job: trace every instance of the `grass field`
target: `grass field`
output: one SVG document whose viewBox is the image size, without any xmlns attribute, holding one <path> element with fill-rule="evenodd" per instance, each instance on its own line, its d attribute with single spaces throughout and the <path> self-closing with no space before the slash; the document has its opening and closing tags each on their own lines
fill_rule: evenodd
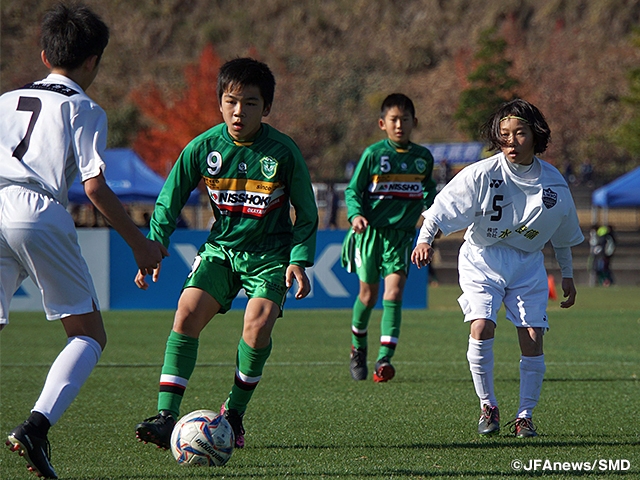
<svg viewBox="0 0 640 480">
<path fill-rule="evenodd" d="M 400 343 L 394 361 L 398 374 L 389 384 L 351 381 L 348 366 L 350 312 L 346 310 L 287 311 L 274 330 L 274 350 L 245 419 L 247 448 L 235 452 L 227 466 L 216 469 L 178 467 L 169 453 L 135 441 L 134 424 L 155 412 L 157 385 L 172 312 L 104 312 L 110 343 L 81 393 L 49 435 L 52 445 L 52 461 L 61 479 L 161 479 L 204 478 L 311 479 L 322 478 L 371 479 L 491 478 L 542 476 L 546 478 L 640 478 L 640 289 L 619 287 L 604 289 L 579 288 L 578 305 L 562 311 L 554 300 L 549 307 L 551 329 L 545 338 L 547 369 L 541 400 L 534 416 L 540 437 L 526 440 L 513 438 L 504 430 L 498 437 L 480 438 L 475 431 L 479 410 L 466 359 L 468 327 L 463 324 L 456 300 L 458 287 L 430 289 L 430 310 L 405 312 Z M 27 416 L 40 391 L 49 366 L 65 342 L 61 325 L 46 322 L 42 314 L 14 313 L 9 326 L 0 334 L 0 427 L 3 436 Z M 235 350 L 241 327 L 241 311 L 216 317 L 201 336 L 199 360 L 183 402 L 183 413 L 202 408 L 217 409 L 227 394 L 233 380 Z M 495 338 L 496 388 L 504 423 L 516 414 L 519 387 L 518 350 L 514 327 L 501 316 Z M 3 480 L 30 478 L 24 460 L 4 447 L 0 453 L 0 476 Z M 561 462 L 590 462 L 618 460 L 619 472 L 599 462 L 591 473 Z M 375 311 L 370 328 L 370 340 L 377 340 L 380 312 Z M 541 460 L 535 471 L 511 467 L 518 459 L 527 467 L 530 461 Z"/>
</svg>

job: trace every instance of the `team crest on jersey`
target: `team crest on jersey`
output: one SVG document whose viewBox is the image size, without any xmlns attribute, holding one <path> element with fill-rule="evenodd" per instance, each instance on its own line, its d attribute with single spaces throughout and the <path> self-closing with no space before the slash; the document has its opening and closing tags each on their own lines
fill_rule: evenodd
<svg viewBox="0 0 640 480">
<path fill-rule="evenodd" d="M 268 179 L 273 178 L 276 174 L 278 163 L 274 158 L 270 157 L 263 157 L 260 161 L 262 174 Z"/>
<path fill-rule="evenodd" d="M 424 173 L 427 167 L 427 163 L 424 159 L 420 158 L 415 160 L 415 166 L 419 173 Z"/>
<path fill-rule="evenodd" d="M 219 174 L 221 170 L 222 166 L 222 157 L 220 153 L 216 151 L 210 153 L 207 157 L 207 163 L 208 167 L 207 170 L 209 174 L 213 176 Z"/>
<path fill-rule="evenodd" d="M 552 188 L 546 188 L 548 189 L 543 189 L 543 193 L 542 198 L 543 203 L 546 208 L 549 209 L 556 205 L 557 201 L 557 193 L 552 190 L 550 189 Z"/>
</svg>

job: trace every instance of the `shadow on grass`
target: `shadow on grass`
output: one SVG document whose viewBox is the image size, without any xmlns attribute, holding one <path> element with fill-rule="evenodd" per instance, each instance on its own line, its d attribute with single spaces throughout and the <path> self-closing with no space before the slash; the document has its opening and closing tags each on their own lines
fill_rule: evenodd
<svg viewBox="0 0 640 480">
<path fill-rule="evenodd" d="M 613 472 L 614 471 L 550 471 L 546 470 L 538 471 L 486 471 L 470 470 L 442 471 L 435 469 L 431 471 L 424 469 L 409 469 L 391 468 L 382 472 L 361 472 L 355 473 L 333 472 L 329 471 L 308 473 L 294 473 L 290 471 L 274 472 L 275 468 L 270 464 L 263 467 L 254 467 L 250 470 L 257 468 L 271 470 L 271 472 L 230 472 L 224 468 L 214 471 L 204 468 L 198 471 L 192 470 L 189 476 L 178 474 L 155 475 L 151 476 L 141 475 L 124 475 L 104 477 L 92 477 L 91 480 L 140 480 L 163 479 L 200 478 L 244 478 L 248 479 L 259 478 L 271 479 L 286 478 L 339 478 L 343 479 L 378 478 L 411 478 L 416 480 L 426 478 L 478 478 L 519 477 L 523 478 L 542 477 L 548 477 L 552 475 L 554 479 L 559 477 L 574 478 L 600 476 L 605 475 L 609 478 L 614 475 L 628 477 L 639 472 L 630 470 Z M 87 477 L 65 477 L 65 480 L 87 480 Z"/>
</svg>

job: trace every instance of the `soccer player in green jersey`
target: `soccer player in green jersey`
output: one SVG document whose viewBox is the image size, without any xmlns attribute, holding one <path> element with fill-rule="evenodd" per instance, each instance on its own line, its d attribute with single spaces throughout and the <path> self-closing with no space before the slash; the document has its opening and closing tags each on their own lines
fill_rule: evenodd
<svg viewBox="0 0 640 480">
<path fill-rule="evenodd" d="M 367 376 L 367 330 L 371 314 L 379 294 L 380 278 L 384 279 L 383 307 L 380 344 L 373 378 L 375 382 L 385 382 L 393 378 L 395 370 L 390 361 L 396 349 L 400 330 L 402 298 L 410 263 L 410 255 L 416 233 L 417 222 L 423 210 L 432 204 L 436 191 L 436 183 L 432 180 L 433 158 L 428 149 L 410 141 L 411 133 L 418 123 L 413 102 L 405 95 L 397 93 L 388 96 L 382 103 L 379 126 L 389 137 L 370 146 L 364 152 L 345 193 L 348 219 L 352 226 L 343 243 L 342 264 L 350 272 L 356 272 L 359 278 L 359 293 L 353 308 L 352 321 L 352 341 L 350 371 L 354 380 L 365 380 Z"/>
<path fill-rule="evenodd" d="M 234 384 L 221 410 L 233 428 L 236 448 L 244 447 L 243 415 L 261 376 L 272 346 L 271 334 L 277 318 L 281 316 L 286 293 L 296 280 L 295 299 L 308 296 L 311 286 L 304 269 L 314 263 L 318 214 L 308 170 L 297 145 L 289 138 L 261 120 L 271 109 L 276 81 L 267 65 L 249 58 L 239 58 L 225 63 L 220 69 L 217 86 L 219 102 L 224 122 L 199 135 L 185 147 L 168 177 L 157 201 L 150 223 L 149 237 L 167 246 L 181 209 L 202 178 L 205 182 L 215 220 L 207 240 L 201 247 L 184 284 L 166 347 L 158 398 L 158 414 L 136 425 L 136 435 L 140 441 L 151 442 L 163 448 L 169 448 L 171 432 L 179 415 L 180 404 L 196 362 L 199 335 L 214 315 L 225 313 L 240 290 L 244 289 L 249 298 L 244 317 L 243 329 L 237 352 Z M 142 289 L 149 287 L 143 275 L 136 275 L 135 283 Z M 295 209 L 295 224 L 291 221 L 290 206 Z M 159 272 L 154 270 L 153 281 L 157 280 Z"/>
</svg>

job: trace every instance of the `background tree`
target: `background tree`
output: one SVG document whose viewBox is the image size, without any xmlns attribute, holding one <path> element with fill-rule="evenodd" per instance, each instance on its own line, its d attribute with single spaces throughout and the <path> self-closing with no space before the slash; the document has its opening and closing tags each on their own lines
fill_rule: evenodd
<svg viewBox="0 0 640 480">
<path fill-rule="evenodd" d="M 476 141 L 479 137 L 479 128 L 503 102 L 516 98 L 515 89 L 520 82 L 508 74 L 513 63 L 505 57 L 507 42 L 499 36 L 495 28 L 490 28 L 481 33 L 479 41 L 479 50 L 474 56 L 476 67 L 467 77 L 469 86 L 461 92 L 459 106 L 454 116 L 458 123 L 459 129 Z"/>
<path fill-rule="evenodd" d="M 621 98 L 622 103 L 626 108 L 630 118 L 614 130 L 614 136 L 616 143 L 637 160 L 640 159 L 640 67 L 636 67 L 629 70 L 628 74 L 629 86 L 629 93 Z M 631 42 L 634 46 L 640 48 L 640 29 L 636 29 L 633 34 Z"/>
<path fill-rule="evenodd" d="M 162 176 L 166 177 L 183 148 L 195 137 L 222 121 L 216 90 L 217 77 L 221 62 L 210 43 L 204 47 L 197 64 L 185 66 L 184 75 L 187 86 L 183 92 L 177 93 L 169 91 L 165 95 L 156 84 L 152 82 L 131 92 L 131 98 L 140 111 L 141 115 L 147 124 L 139 130 L 133 143 L 133 148 L 150 167 Z"/>
</svg>

